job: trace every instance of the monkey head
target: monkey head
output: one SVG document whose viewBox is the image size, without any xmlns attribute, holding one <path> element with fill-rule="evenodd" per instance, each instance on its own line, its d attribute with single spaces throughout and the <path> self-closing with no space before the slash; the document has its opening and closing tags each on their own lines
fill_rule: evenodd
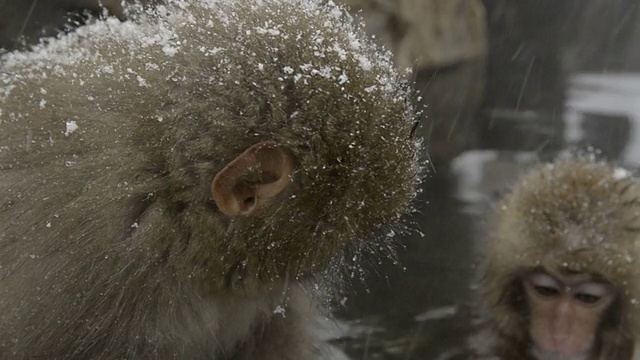
<svg viewBox="0 0 640 360">
<path fill-rule="evenodd" d="M 498 206 L 486 248 L 487 266 L 484 280 L 489 312 L 500 332 L 523 344 L 532 336 L 541 351 L 554 351 L 578 354 L 591 350 L 603 322 L 614 322 L 617 332 L 631 338 L 637 338 L 640 330 L 640 317 L 638 313 L 640 294 L 640 183 L 625 171 L 585 155 L 562 160 L 536 168 L 522 178 Z M 563 340 L 552 339 L 556 331 L 565 334 Z"/>
<path fill-rule="evenodd" d="M 137 238 L 132 243 L 164 256 L 180 276 L 220 287 L 237 278 L 263 283 L 312 274 L 349 251 L 388 251 L 391 247 L 387 234 L 400 228 L 399 218 L 410 209 L 421 169 L 418 158 L 420 143 L 411 135 L 415 117 L 409 87 L 394 67 L 390 53 L 375 46 L 339 7 L 320 5 L 313 1 L 173 1 L 156 9 L 130 13 L 127 23 L 111 19 L 82 28 L 30 53 L 11 53 L 2 58 L 0 140 L 11 148 L 0 152 L 0 169 L 17 171 L 46 166 L 48 170 L 33 176 L 33 185 L 11 184 L 13 194 L 35 188 L 54 204 L 27 199 L 10 198 L 12 214 L 26 214 L 24 222 L 42 223 L 37 214 L 64 214 L 64 231 L 51 232 L 34 225 L 36 230 L 5 232 L 5 237 L 55 237 L 63 240 L 98 238 L 106 249 L 108 243 Z M 81 209 L 77 198 L 92 198 Z M 108 235 L 99 235 L 98 229 L 115 229 Z"/>
</svg>

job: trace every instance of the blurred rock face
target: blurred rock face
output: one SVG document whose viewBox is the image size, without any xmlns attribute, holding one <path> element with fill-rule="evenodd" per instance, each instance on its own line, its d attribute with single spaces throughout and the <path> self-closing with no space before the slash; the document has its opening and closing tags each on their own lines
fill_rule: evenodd
<svg viewBox="0 0 640 360">
<path fill-rule="evenodd" d="M 395 54 L 397 65 L 402 68 L 412 67 L 432 69 L 459 63 L 468 60 L 474 60 L 485 56 L 487 49 L 487 38 L 484 6 L 478 1 L 474 0 L 341 0 L 341 2 L 349 6 L 354 13 L 359 13 L 364 19 L 369 32 L 391 47 Z"/>
<path fill-rule="evenodd" d="M 640 20 L 640 3 L 636 0 L 589 0 L 573 6 L 570 14 L 564 22 L 565 31 L 563 33 L 564 39 L 567 44 L 563 52 L 563 60 L 569 71 L 591 72 L 614 71 L 640 71 L 640 28 L 638 24 Z"/>
<path fill-rule="evenodd" d="M 487 40 L 484 10 L 481 3 L 471 0 L 405 0 L 399 2 L 399 15 L 407 24 L 409 30 L 401 40 L 397 49 L 399 66 L 408 67 L 414 64 L 418 69 L 429 68 L 437 68 L 483 57 L 486 53 Z"/>
<path fill-rule="evenodd" d="M 474 127 L 471 120 L 476 108 L 481 104 L 484 85 L 484 70 L 487 51 L 487 30 L 484 6 L 477 0 L 340 0 L 351 7 L 352 11 L 361 15 L 369 32 L 391 48 L 395 55 L 396 64 L 401 68 L 413 67 L 417 90 L 421 93 L 420 103 L 424 111 L 421 124 L 421 133 L 427 141 L 429 154 L 436 166 L 447 163 L 474 140 Z"/>
</svg>

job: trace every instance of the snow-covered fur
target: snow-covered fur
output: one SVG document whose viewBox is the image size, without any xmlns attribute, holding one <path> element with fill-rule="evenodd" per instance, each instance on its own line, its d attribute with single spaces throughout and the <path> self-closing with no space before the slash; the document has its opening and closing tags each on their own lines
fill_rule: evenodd
<svg viewBox="0 0 640 360">
<path fill-rule="evenodd" d="M 329 282 L 337 277 L 330 264 L 352 265 L 363 251 L 386 254 L 392 247 L 400 216 L 409 210 L 419 176 L 418 141 L 413 138 L 414 115 L 407 85 L 395 70 L 390 53 L 373 44 L 339 6 L 309 0 L 174 0 L 152 10 L 132 10 L 125 23 L 111 18 L 76 30 L 30 52 L 10 53 L 0 58 L 0 358 L 60 358 L 307 359 L 313 345 L 306 342 L 304 287 L 311 277 L 327 270 Z M 251 145 L 268 140 L 287 148 L 296 159 L 289 188 L 251 216 L 224 217 L 211 199 L 211 182 L 216 173 Z"/>
</svg>

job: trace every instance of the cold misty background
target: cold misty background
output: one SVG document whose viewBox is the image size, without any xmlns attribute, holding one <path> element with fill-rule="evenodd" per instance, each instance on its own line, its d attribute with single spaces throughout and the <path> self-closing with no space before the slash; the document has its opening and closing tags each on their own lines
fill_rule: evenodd
<svg viewBox="0 0 640 360">
<path fill-rule="evenodd" d="M 476 245 L 482 240 L 484 224 L 495 202 L 522 170 L 534 164 L 552 159 L 569 149 L 594 147 L 604 157 L 624 164 L 636 172 L 640 162 L 640 14 L 640 0 L 344 0 L 363 18 L 369 31 L 393 49 L 399 67 L 413 66 L 417 87 L 422 93 L 423 117 L 420 130 L 427 142 L 433 167 L 420 200 L 420 212 L 413 217 L 421 232 L 404 238 L 405 249 L 399 253 L 401 266 L 383 266 L 362 285 L 355 283 L 355 289 L 338 315 L 347 323 L 343 343 L 350 355 L 358 359 L 445 359 L 464 358 L 462 347 L 473 317 L 470 305 L 474 295 L 475 270 L 480 263 Z"/>
<path fill-rule="evenodd" d="M 349 6 L 353 14 L 364 21 L 368 32 L 392 49 L 399 68 L 413 67 L 412 78 L 422 95 L 419 105 L 423 112 L 418 132 L 426 139 L 431 171 L 418 201 L 419 212 L 410 219 L 420 230 L 404 237 L 398 260 L 371 264 L 372 272 L 362 281 L 355 279 L 333 307 L 338 321 L 327 325 L 334 343 L 353 359 L 453 359 L 460 355 L 473 318 L 471 303 L 474 296 L 475 270 L 480 261 L 475 247 L 482 239 L 485 220 L 498 196 L 508 188 L 520 171 L 536 163 L 552 159 L 568 149 L 595 148 L 603 157 L 622 163 L 637 172 L 640 163 L 640 0 L 336 0 Z M 89 15 L 105 15 L 97 0 L 54 1 L 0 0 L 0 47 L 10 51 L 60 30 L 69 31 L 85 22 Z M 122 16 L 119 0 L 102 2 L 114 16 Z"/>
</svg>

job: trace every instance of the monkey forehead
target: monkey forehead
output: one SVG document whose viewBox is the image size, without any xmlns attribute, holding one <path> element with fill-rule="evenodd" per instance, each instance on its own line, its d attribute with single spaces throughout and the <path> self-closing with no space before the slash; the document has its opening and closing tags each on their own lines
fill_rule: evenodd
<svg viewBox="0 0 640 360">
<path fill-rule="evenodd" d="M 524 235 L 536 239 L 533 243 L 547 244 L 549 246 L 562 246 L 572 249 L 600 244 L 607 246 L 621 243 L 626 245 L 636 237 L 634 230 L 637 224 L 637 218 L 640 214 L 640 207 L 637 201 L 640 194 L 640 189 L 636 180 L 627 177 L 621 178 L 616 176 L 614 168 L 607 164 L 578 159 L 571 161 L 561 161 L 550 166 L 544 166 L 528 174 L 501 203 L 498 218 L 508 227 L 517 226 L 522 230 Z"/>
<path fill-rule="evenodd" d="M 562 284 L 570 286 L 577 285 L 586 282 L 595 282 L 605 284 L 609 284 L 609 280 L 600 273 L 590 273 L 578 268 L 573 268 L 567 263 L 558 264 L 553 254 L 549 254 L 541 263 L 541 265 L 528 270 L 527 272 L 535 274 L 536 273 L 548 274 L 560 281 Z"/>
<path fill-rule="evenodd" d="M 486 252 L 489 259 L 489 271 L 505 278 L 524 269 L 534 268 L 546 263 L 561 269 L 600 275 L 620 289 L 627 289 L 630 295 L 627 300 L 640 299 L 640 289 L 637 285 L 640 266 L 640 244 L 638 216 L 639 212 L 637 199 L 640 192 L 637 180 L 627 176 L 620 176 L 611 165 L 583 158 L 574 158 L 539 167 L 526 175 L 500 204 L 495 216 L 495 228 L 490 237 Z"/>
</svg>

